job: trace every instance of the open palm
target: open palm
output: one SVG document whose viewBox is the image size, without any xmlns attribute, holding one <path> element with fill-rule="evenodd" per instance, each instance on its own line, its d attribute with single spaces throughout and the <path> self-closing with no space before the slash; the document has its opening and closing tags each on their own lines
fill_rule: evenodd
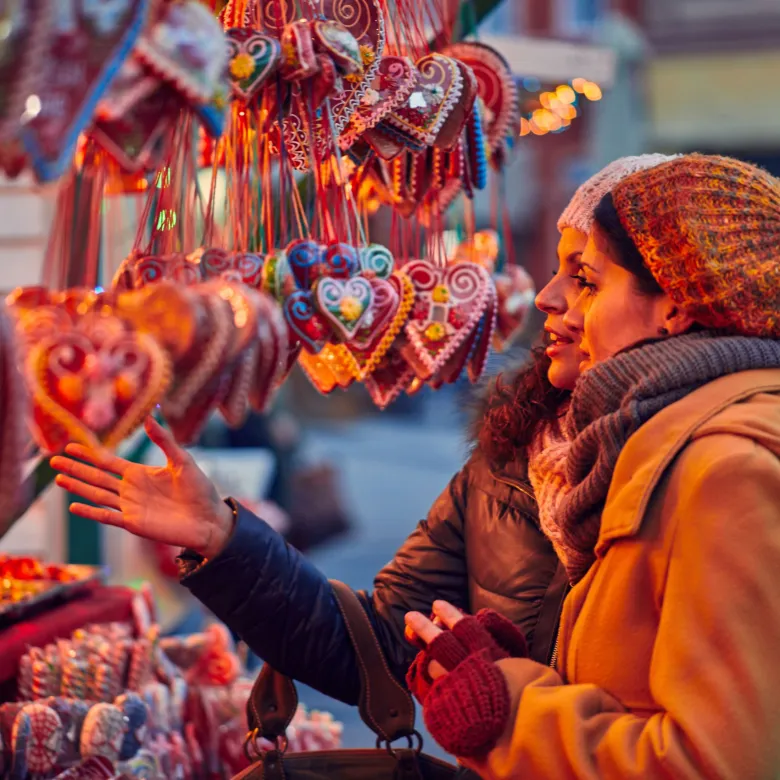
<svg viewBox="0 0 780 780">
<path fill-rule="evenodd" d="M 65 450 L 67 456 L 55 456 L 50 463 L 60 473 L 55 480 L 59 486 L 97 506 L 76 502 L 69 507 L 74 514 L 108 525 L 120 527 L 138 536 L 163 543 L 190 548 L 208 557 L 213 557 L 224 547 L 232 527 L 232 511 L 221 499 L 214 485 L 198 467 L 190 455 L 176 444 L 171 434 L 152 418 L 148 418 L 144 426 L 148 436 L 165 454 L 168 463 L 161 468 L 132 463 L 105 450 L 70 443 Z"/>
</svg>

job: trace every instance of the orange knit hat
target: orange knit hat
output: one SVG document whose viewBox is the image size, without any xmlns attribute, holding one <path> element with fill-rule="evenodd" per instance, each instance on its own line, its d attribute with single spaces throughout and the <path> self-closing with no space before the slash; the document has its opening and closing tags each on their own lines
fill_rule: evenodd
<svg viewBox="0 0 780 780">
<path fill-rule="evenodd" d="M 622 181 L 613 191 L 613 199 L 620 219 L 642 255 L 649 269 L 664 291 L 699 324 L 745 335 L 780 338 L 780 181 L 755 166 L 731 158 L 691 154 L 634 174 Z"/>
</svg>

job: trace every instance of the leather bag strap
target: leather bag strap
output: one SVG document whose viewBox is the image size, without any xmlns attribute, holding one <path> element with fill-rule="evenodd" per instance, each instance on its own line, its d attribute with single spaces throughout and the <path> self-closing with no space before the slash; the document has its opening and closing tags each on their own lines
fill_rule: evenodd
<svg viewBox="0 0 780 780">
<path fill-rule="evenodd" d="M 346 623 L 358 662 L 361 682 L 361 694 L 359 709 L 363 722 L 385 741 L 392 742 L 401 738 L 410 737 L 414 734 L 415 708 L 410 694 L 395 678 L 391 672 L 367 615 L 356 594 L 349 587 L 338 581 L 330 581 Z"/>
<path fill-rule="evenodd" d="M 392 675 L 368 617 L 358 597 L 349 587 L 338 581 L 331 581 L 335 597 L 344 618 L 357 659 L 361 684 L 359 709 L 362 720 L 381 740 L 390 743 L 402 738 L 411 738 L 414 734 L 415 708 L 410 694 Z M 264 738 L 274 741 L 282 738 L 294 716 L 298 705 L 298 697 L 293 681 L 265 664 L 254 685 L 247 706 L 248 719 L 251 731 L 257 729 Z"/>
</svg>

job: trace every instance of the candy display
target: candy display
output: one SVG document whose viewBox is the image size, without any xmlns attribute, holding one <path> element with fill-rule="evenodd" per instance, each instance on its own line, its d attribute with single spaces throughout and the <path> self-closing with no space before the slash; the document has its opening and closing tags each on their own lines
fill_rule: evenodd
<svg viewBox="0 0 780 780">
<path fill-rule="evenodd" d="M 60 600 L 77 595 L 82 589 L 103 577 L 104 571 L 97 567 L 78 565 L 64 565 L 44 564 L 34 558 L 0 555 L 0 622 L 14 618 L 33 608 L 54 600 Z"/>
<path fill-rule="evenodd" d="M 200 634 L 161 639 L 148 593 L 137 595 L 134 622 L 90 625 L 75 632 L 68 640 L 58 640 L 42 648 L 32 648 L 19 660 L 18 701 L 0 704 L 0 762 L 14 778 L 44 778 L 143 777 L 153 779 L 231 777 L 249 765 L 244 745 L 248 729 L 245 708 L 252 685 L 226 628 L 215 623 Z M 288 730 L 289 751 L 332 749 L 340 744 L 341 726 L 327 713 L 309 712 L 301 706 Z M 250 755 L 273 747 L 259 738 L 254 738 Z"/>
</svg>

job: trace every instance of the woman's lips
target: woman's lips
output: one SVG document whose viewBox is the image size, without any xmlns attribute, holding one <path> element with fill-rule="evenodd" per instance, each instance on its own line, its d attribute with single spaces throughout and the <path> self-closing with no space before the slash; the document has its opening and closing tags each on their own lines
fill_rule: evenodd
<svg viewBox="0 0 780 780">
<path fill-rule="evenodd" d="M 566 348 L 574 344 L 575 343 L 573 339 L 548 331 L 547 333 L 548 345 L 545 351 L 548 357 L 553 358 L 562 352 Z"/>
</svg>

